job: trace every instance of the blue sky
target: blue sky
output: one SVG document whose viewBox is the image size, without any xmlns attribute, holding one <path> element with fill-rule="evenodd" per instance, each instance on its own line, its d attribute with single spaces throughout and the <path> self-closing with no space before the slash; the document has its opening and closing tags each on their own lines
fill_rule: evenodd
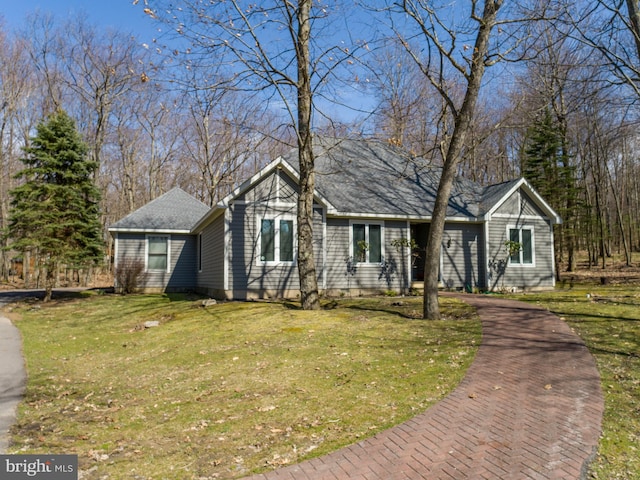
<svg viewBox="0 0 640 480">
<path fill-rule="evenodd" d="M 128 33 L 133 33 L 142 42 L 148 42 L 154 37 L 156 25 L 143 13 L 143 0 L 134 5 L 132 0 L 0 0 L 0 16 L 4 18 L 5 26 L 9 31 L 19 29 L 24 26 L 27 15 L 37 11 L 51 13 L 61 20 L 72 18 L 79 14 L 86 17 L 90 23 L 105 27 L 113 27 Z"/>
<path fill-rule="evenodd" d="M 85 18 L 90 24 L 105 28 L 114 28 L 125 33 L 132 33 L 136 38 L 139 44 L 152 44 L 152 40 L 159 36 L 158 28 L 164 28 L 159 22 L 155 22 L 144 13 L 145 4 L 144 0 L 79 0 L 0 0 L 0 15 L 3 19 L 5 29 L 10 32 L 22 30 L 27 24 L 27 16 L 37 12 L 54 14 L 58 25 L 66 20 L 75 18 L 79 15 Z M 342 91 L 337 93 L 342 102 L 367 110 L 371 109 L 371 99 L 358 87 L 351 89 L 344 87 Z M 329 109 L 334 111 L 348 111 L 331 103 Z M 361 113 L 349 112 L 348 117 L 360 116 Z"/>
</svg>

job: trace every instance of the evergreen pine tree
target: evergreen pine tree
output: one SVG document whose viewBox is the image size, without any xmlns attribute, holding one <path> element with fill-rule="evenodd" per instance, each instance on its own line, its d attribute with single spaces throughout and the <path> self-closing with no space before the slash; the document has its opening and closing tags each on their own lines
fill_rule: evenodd
<svg viewBox="0 0 640 480">
<path fill-rule="evenodd" d="M 12 247 L 21 252 L 32 252 L 38 261 L 38 267 L 46 273 L 45 288 L 45 301 L 50 299 L 58 267 L 64 265 L 77 268 L 98 263 L 103 249 L 99 216 L 99 192 L 93 181 L 97 164 L 87 158 L 88 147 L 82 140 L 72 119 L 63 111 L 58 111 L 46 121 L 38 124 L 36 136 L 32 138 L 30 146 L 24 149 L 25 156 L 21 160 L 26 167 L 16 175 L 25 182 L 11 191 L 12 198 L 8 234 L 13 241 Z"/>
<path fill-rule="evenodd" d="M 563 225 L 556 227 L 555 243 L 556 267 L 566 251 L 568 262 L 568 271 L 572 270 L 574 262 L 575 238 L 575 226 L 576 213 L 579 203 L 579 194 L 575 176 L 575 167 L 570 164 L 566 146 L 565 133 L 560 125 L 553 118 L 549 108 L 546 108 L 541 118 L 528 129 L 521 169 L 523 175 L 542 196 L 560 215 L 563 219 Z"/>
<path fill-rule="evenodd" d="M 559 165 L 561 165 L 561 149 L 562 141 L 559 130 L 552 118 L 551 113 L 547 107 L 542 117 L 528 129 L 522 167 L 522 174 L 545 199 L 554 199 L 559 188 Z"/>
</svg>

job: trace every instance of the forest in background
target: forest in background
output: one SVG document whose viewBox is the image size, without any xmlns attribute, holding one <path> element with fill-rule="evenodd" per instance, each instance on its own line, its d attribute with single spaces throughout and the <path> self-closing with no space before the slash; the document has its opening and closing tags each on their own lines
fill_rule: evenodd
<svg viewBox="0 0 640 480">
<path fill-rule="evenodd" d="M 0 230 L 7 227 L 11 203 L 9 192 L 17 186 L 24 146 L 28 146 L 37 124 L 59 108 L 69 113 L 89 147 L 91 159 L 99 164 L 95 181 L 102 194 L 101 219 L 104 230 L 106 267 L 111 253 L 107 226 L 177 185 L 208 205 L 214 205 L 254 172 L 297 144 L 283 105 L 259 88 L 252 89 L 236 81 L 242 75 L 229 69 L 229 64 L 204 55 L 181 33 L 161 35 L 153 46 L 138 43 L 135 32 L 104 30 L 80 18 L 56 18 L 35 12 L 20 26 L 0 25 Z M 638 101 L 640 97 L 640 43 L 637 1 L 558 3 L 555 14 L 530 25 L 525 39 L 510 39 L 512 56 L 488 69 L 458 174 L 486 185 L 525 176 L 560 214 L 565 222 L 556 229 L 556 252 L 559 270 L 574 270 L 578 252 L 585 252 L 591 265 L 603 267 L 616 252 L 631 266 L 633 251 L 640 251 L 640 163 L 637 150 Z M 321 41 L 339 43 L 343 58 L 339 74 L 324 78 L 324 90 L 318 90 L 314 134 L 374 138 L 406 148 L 429 165 L 439 166 L 445 154 L 442 147 L 453 129 L 451 109 L 425 77 L 409 49 L 383 28 L 387 13 L 336 1 L 316 15 L 317 22 L 328 20 Z M 10 249 L 12 239 L 4 237 L 0 252 L 0 278 L 8 281 L 16 253 Z M 338 18 L 344 19 L 347 7 L 350 15 L 362 15 L 362 24 L 378 25 L 382 28 L 354 28 L 345 36 Z M 451 83 L 446 93 L 455 101 L 459 85 Z M 149 22 L 172 22 L 151 14 Z M 460 49 L 473 48 L 461 42 Z"/>
</svg>

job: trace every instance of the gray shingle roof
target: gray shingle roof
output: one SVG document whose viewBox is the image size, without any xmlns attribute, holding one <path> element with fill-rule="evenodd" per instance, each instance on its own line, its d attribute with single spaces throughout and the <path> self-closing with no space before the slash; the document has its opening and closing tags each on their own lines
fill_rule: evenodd
<svg viewBox="0 0 640 480">
<path fill-rule="evenodd" d="M 197 223 L 210 209 L 209 207 L 181 189 L 176 187 L 168 192 L 133 212 L 109 227 L 113 231 L 123 230 L 136 231 L 152 230 L 157 231 L 190 231 Z"/>
<path fill-rule="evenodd" d="M 482 197 L 482 203 L 481 205 L 482 213 L 486 213 L 512 189 L 521 179 L 512 180 L 488 186 L 484 190 Z"/>
<path fill-rule="evenodd" d="M 323 139 L 315 143 L 316 163 L 316 190 L 340 213 L 430 217 L 432 213 L 442 168 L 429 165 L 424 159 L 414 157 L 401 149 L 380 141 L 366 140 Z M 462 178 L 457 178 L 453 186 L 447 216 L 475 218 L 482 214 L 487 205 L 482 201 L 484 189 L 477 184 Z M 297 170 L 297 152 L 293 151 L 283 159 Z"/>
</svg>

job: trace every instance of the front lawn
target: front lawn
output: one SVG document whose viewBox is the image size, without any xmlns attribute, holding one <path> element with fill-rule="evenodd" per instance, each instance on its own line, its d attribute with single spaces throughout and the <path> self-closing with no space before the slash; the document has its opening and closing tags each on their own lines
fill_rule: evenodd
<svg viewBox="0 0 640 480">
<path fill-rule="evenodd" d="M 147 296 L 84 295 L 45 305 L 29 301 L 13 307 L 10 314 L 22 333 L 29 378 L 26 396 L 19 409 L 19 421 L 14 428 L 10 453 L 77 453 L 84 479 L 147 479 L 236 478 L 322 454 L 371 435 L 420 413 L 455 388 L 471 363 L 480 340 L 481 326 L 470 307 L 450 298 L 441 299 L 446 320 L 434 322 L 415 319 L 421 308 L 421 298 L 367 298 L 334 300 L 319 312 L 302 311 L 292 304 L 263 302 L 223 303 L 204 309 L 198 300 L 181 295 Z M 158 327 L 144 328 L 146 321 L 159 321 Z"/>
</svg>

